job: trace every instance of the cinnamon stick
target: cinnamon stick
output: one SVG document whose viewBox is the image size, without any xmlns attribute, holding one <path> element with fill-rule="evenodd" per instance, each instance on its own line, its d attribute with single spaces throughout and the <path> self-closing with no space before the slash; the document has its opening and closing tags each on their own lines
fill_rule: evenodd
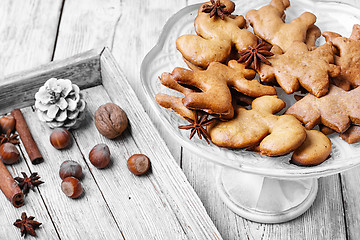
<svg viewBox="0 0 360 240">
<path fill-rule="evenodd" d="M 27 124 L 20 109 L 14 109 L 11 113 L 14 117 L 16 122 L 15 127 L 15 128 L 19 135 L 21 139 L 27 153 L 32 163 L 33 164 L 37 164 L 43 162 L 43 158 L 38 148 L 36 143 L 33 138 L 30 132 Z"/>
<path fill-rule="evenodd" d="M 13 205 L 15 207 L 19 207 L 23 205 L 24 203 L 24 195 L 12 176 L 11 175 L 2 161 L 0 161 L 0 188 L 4 194 Z"/>
</svg>

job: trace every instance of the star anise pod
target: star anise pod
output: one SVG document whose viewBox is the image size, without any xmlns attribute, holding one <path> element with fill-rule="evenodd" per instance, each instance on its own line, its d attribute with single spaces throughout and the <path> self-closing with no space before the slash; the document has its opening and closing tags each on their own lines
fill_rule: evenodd
<svg viewBox="0 0 360 240">
<path fill-rule="evenodd" d="M 21 232 L 21 236 L 28 234 L 29 234 L 32 236 L 36 236 L 36 234 L 35 229 L 39 228 L 39 227 L 42 223 L 35 221 L 34 220 L 35 217 L 31 216 L 27 217 L 26 213 L 24 211 L 21 215 L 21 219 L 18 219 L 14 222 L 14 226 L 20 228 Z"/>
<path fill-rule="evenodd" d="M 209 13 L 210 13 L 210 18 L 216 15 L 217 16 L 224 20 L 224 16 L 231 14 L 225 9 L 226 7 L 227 6 L 219 1 L 221 0 L 211 0 L 211 4 L 204 5 L 202 12 Z"/>
<path fill-rule="evenodd" d="M 13 144 L 18 144 L 21 142 L 17 139 L 18 135 L 17 134 L 13 134 L 11 133 L 11 129 L 9 129 L 6 134 L 1 134 L 0 137 L 0 145 L 2 145 L 4 143 L 9 142 Z"/>
<path fill-rule="evenodd" d="M 40 176 L 37 175 L 39 174 L 35 172 L 30 175 L 30 177 L 29 178 L 25 172 L 21 172 L 21 173 L 23 176 L 23 178 L 19 177 L 13 178 L 17 181 L 20 188 L 23 192 L 25 194 L 29 193 L 29 191 L 30 189 L 34 191 L 35 191 L 34 188 L 39 185 L 45 182 L 42 181 L 39 181 Z"/>
<path fill-rule="evenodd" d="M 252 67 L 256 70 L 259 70 L 260 64 L 262 62 L 268 65 L 272 65 L 271 64 L 266 58 L 267 57 L 275 55 L 270 51 L 273 45 L 267 44 L 260 39 L 259 43 L 254 47 L 250 46 L 246 49 L 239 52 L 240 57 L 238 61 L 239 62 L 245 62 L 245 68 L 249 68 Z"/>
<path fill-rule="evenodd" d="M 208 120 L 207 121 L 208 114 L 204 114 L 199 120 L 198 116 L 198 112 L 196 110 L 195 113 L 195 119 L 193 120 L 189 118 L 186 117 L 184 118 L 192 124 L 187 125 L 183 125 L 178 127 L 180 129 L 184 129 L 188 130 L 191 129 L 190 138 L 191 140 L 194 135 L 197 131 L 199 139 L 202 139 L 202 135 L 208 144 L 210 144 L 209 140 L 207 140 L 211 138 L 210 137 L 208 133 L 204 127 L 209 125 L 215 122 L 216 120 L 216 118 L 215 118 Z"/>
</svg>

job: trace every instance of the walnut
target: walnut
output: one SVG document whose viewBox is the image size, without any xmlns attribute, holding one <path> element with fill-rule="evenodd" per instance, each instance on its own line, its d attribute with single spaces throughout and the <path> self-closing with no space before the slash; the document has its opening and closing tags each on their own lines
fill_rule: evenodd
<svg viewBox="0 0 360 240">
<path fill-rule="evenodd" d="M 112 139 L 113 139 L 121 135 L 123 131 L 127 128 L 128 124 L 128 119 L 125 113 L 118 105 L 111 103 L 106 103 L 98 108 L 95 113 L 95 124 L 98 130 L 101 134 L 107 138 Z"/>
</svg>

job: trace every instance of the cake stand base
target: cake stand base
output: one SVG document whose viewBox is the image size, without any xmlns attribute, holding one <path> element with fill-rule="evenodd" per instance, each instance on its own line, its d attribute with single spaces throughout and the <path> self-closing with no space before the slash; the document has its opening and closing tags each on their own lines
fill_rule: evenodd
<svg viewBox="0 0 360 240">
<path fill-rule="evenodd" d="M 245 173 L 238 170 L 225 167 L 219 167 L 217 177 L 217 187 L 221 198 L 230 209 L 237 214 L 249 220 L 261 223 L 279 223 L 289 221 L 301 215 L 310 208 L 316 197 L 318 189 L 318 183 L 317 179 L 292 180 L 288 180 L 265 177 L 258 175 Z"/>
</svg>

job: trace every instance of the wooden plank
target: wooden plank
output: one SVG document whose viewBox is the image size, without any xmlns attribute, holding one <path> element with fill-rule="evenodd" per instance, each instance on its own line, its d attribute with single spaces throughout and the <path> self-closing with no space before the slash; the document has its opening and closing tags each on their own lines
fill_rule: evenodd
<svg viewBox="0 0 360 240">
<path fill-rule="evenodd" d="M 60 12 L 62 5 L 62 0 L 55 0 L 51 1 L 43 0 L 31 0 L 27 1 L 17 0 L 6 0 L 1 1 L 0 14 L 0 82 L 5 84 L 4 75 L 27 69 L 42 64 L 51 60 L 53 48 L 55 41 Z M 58 235 L 46 208 L 41 196 L 36 189 L 36 192 L 30 192 L 25 199 L 25 205 L 19 208 L 15 209 L 4 196 L 0 192 L 0 217 L 0 239 L 23 239 L 20 235 L 20 230 L 13 226 L 14 220 L 19 219 L 23 210 L 30 216 L 36 216 L 35 220 L 42 222 L 43 224 L 37 232 L 39 239 L 58 239 Z M 29 173 L 26 159 L 23 154 L 18 164 L 7 167 L 13 176 L 19 176 L 22 171 Z M 0 111 L 4 114 L 4 109 L 0 106 Z M 2 93 L 4 88 L 0 87 Z M 1 101 L 5 101 L 1 96 Z"/>
<path fill-rule="evenodd" d="M 31 70 L 18 73 L 7 77 L 2 81 L 0 83 L 1 92 L 0 93 L 0 99 L 3 99 L 0 103 L 0 115 L 10 111 L 15 108 L 27 107 L 34 104 L 35 100 L 34 96 L 38 90 L 48 79 L 53 77 L 58 78 L 67 78 L 72 79 L 73 83 L 78 84 L 81 89 L 87 87 L 99 85 L 101 82 L 99 57 L 102 50 L 91 50 L 83 54 L 76 55 L 66 60 L 54 61 L 49 64 L 43 65 Z M 25 92 L 27 94 L 21 94 Z"/>
<path fill-rule="evenodd" d="M 165 202 L 170 205 L 188 238 L 193 239 L 220 239 L 221 237 L 208 216 L 200 200 L 187 181 L 184 175 L 176 165 L 164 142 L 159 135 L 139 101 L 136 97 L 133 90 L 127 82 L 125 77 L 115 63 L 114 59 L 105 50 L 101 57 L 101 62 L 103 77 L 103 84 L 110 96 L 112 101 L 122 107 L 128 115 L 131 126 L 131 133 L 140 151 L 147 154 L 152 161 L 152 173 L 148 177 L 158 190 L 157 195 Z"/>
<path fill-rule="evenodd" d="M 51 60 L 53 49 L 55 42 L 59 18 L 62 5 L 62 0 L 55 0 L 51 1 L 45 0 L 30 0 L 26 1 L 20 0 L 1 0 L 0 17 L 0 48 L 1 52 L 0 61 L 0 79 L 5 76 L 11 73 L 21 71 L 42 64 Z"/>
<path fill-rule="evenodd" d="M 359 206 L 360 199 L 360 195 L 359 186 L 360 182 L 359 180 L 360 170 L 360 166 L 353 169 L 340 174 L 343 198 L 343 203 L 345 215 L 345 219 L 347 235 L 347 240 L 355 240 L 359 239 L 360 233 L 359 227 L 360 223 L 360 204 Z M 349 0 L 345 2 L 360 9 L 360 0 Z M 330 1 L 332 0 L 325 0 Z"/>
<path fill-rule="evenodd" d="M 360 183 L 359 177 L 360 173 L 360 168 L 358 167 L 349 171 L 348 171 L 341 174 L 341 182 L 342 186 L 343 196 L 345 215 L 347 229 L 347 239 L 351 240 L 355 240 L 359 239 L 360 233 L 359 227 L 360 223 L 360 204 L 359 206 L 360 198 L 360 191 L 359 187 Z"/>
<path fill-rule="evenodd" d="M 123 4 L 124 5 L 131 1 L 107 0 L 108 1 L 97 0 L 66 0 L 64 5 L 54 57 L 54 59 L 62 59 L 95 48 L 111 47 L 114 34 L 114 30 L 122 17 Z"/>
</svg>

